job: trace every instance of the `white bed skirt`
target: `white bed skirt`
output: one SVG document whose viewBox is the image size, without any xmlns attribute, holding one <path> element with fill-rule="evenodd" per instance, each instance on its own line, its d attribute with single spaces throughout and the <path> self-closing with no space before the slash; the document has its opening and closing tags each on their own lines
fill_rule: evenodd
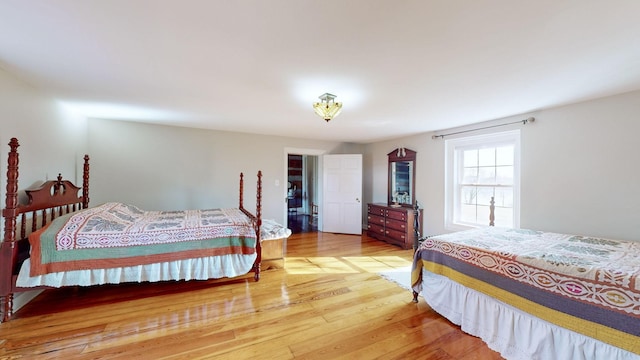
<svg viewBox="0 0 640 360">
<path fill-rule="evenodd" d="M 24 262 L 19 273 L 16 285 L 20 287 L 26 287 L 46 286 L 53 287 L 76 286 L 87 286 L 107 284 L 115 284 L 129 282 L 153 282 L 175 280 L 204 280 L 238 276 L 246 274 L 251 270 L 257 256 L 256 254 L 245 255 L 237 254 L 217 256 L 158 263 L 120 268 L 91 270 L 82 270 L 54 273 L 33 277 L 29 276 L 30 263 L 29 258 Z M 274 239 L 286 238 L 291 235 L 291 230 L 270 219 L 264 219 L 261 229 L 261 240 L 266 241 Z"/>
<path fill-rule="evenodd" d="M 82 270 L 54 273 L 32 277 L 29 276 L 30 263 L 29 258 L 24 262 L 18 276 L 16 286 L 23 287 L 48 286 L 52 287 L 75 286 L 85 286 L 131 282 L 153 282 L 173 280 L 203 280 L 239 276 L 248 273 L 251 269 L 257 256 L 256 254 L 244 255 L 236 254 L 221 256 L 216 256 L 127 267 L 110 269 Z"/>
<path fill-rule="evenodd" d="M 627 360 L 639 360 L 640 356 L 591 338 L 554 325 L 481 293 L 463 286 L 443 276 L 423 271 L 423 287 L 422 294 L 428 304 L 436 311 L 460 327 L 465 332 L 480 338 L 492 349 L 507 359 L 530 360 L 547 360 L 551 359 L 576 360 L 622 359 Z"/>
</svg>

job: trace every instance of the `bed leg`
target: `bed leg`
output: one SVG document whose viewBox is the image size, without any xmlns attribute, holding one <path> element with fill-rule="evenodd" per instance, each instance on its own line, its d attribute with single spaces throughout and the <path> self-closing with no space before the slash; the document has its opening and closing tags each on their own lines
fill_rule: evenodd
<svg viewBox="0 0 640 360">
<path fill-rule="evenodd" d="M 255 264 L 254 267 L 254 279 L 256 282 L 260 280 L 260 264 Z"/>
<path fill-rule="evenodd" d="M 9 321 L 13 314 L 13 293 L 8 294 L 8 295 L 0 297 L 0 301 L 2 304 L 2 322 L 5 322 Z"/>
<path fill-rule="evenodd" d="M 414 291 L 413 292 L 413 298 L 412 302 L 417 303 L 418 303 L 418 294 L 419 296 L 418 292 Z"/>
</svg>

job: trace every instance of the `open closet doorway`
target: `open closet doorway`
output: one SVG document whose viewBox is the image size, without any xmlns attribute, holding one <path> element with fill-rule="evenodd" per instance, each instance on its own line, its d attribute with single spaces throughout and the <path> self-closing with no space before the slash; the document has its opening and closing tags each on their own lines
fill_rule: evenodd
<svg viewBox="0 0 640 360">
<path fill-rule="evenodd" d="M 304 150 L 299 151 L 289 150 L 286 155 L 286 168 L 287 172 L 286 193 L 287 227 L 294 233 L 314 232 L 318 231 L 319 219 L 320 190 L 319 177 L 319 156 Z"/>
</svg>

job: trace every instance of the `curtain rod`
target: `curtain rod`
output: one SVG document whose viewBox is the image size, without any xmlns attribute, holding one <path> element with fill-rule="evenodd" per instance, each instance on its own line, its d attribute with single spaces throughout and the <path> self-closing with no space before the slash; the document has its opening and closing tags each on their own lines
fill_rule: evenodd
<svg viewBox="0 0 640 360">
<path fill-rule="evenodd" d="M 529 118 L 522 120 L 517 121 L 508 123 L 500 124 L 472 129 L 449 133 L 445 134 L 438 135 L 434 135 L 433 134 L 432 139 L 443 138 L 447 136 L 465 133 L 469 132 L 482 130 L 492 128 L 509 125 L 520 123 L 524 125 L 531 122 L 531 123 L 535 121 L 535 117 L 529 117 Z"/>
</svg>

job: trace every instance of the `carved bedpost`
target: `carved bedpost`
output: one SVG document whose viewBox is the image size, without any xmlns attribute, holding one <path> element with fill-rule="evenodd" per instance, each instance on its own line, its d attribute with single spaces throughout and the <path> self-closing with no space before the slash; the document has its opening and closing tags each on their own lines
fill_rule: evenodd
<svg viewBox="0 0 640 360">
<path fill-rule="evenodd" d="M 260 273 L 261 259 L 262 256 L 261 251 L 261 231 L 262 217 L 261 213 L 262 183 L 262 172 L 258 170 L 257 179 L 256 206 L 256 249 L 257 255 L 254 267 L 254 277 L 255 281 L 259 281 L 260 277 Z"/>
<path fill-rule="evenodd" d="M 258 178 L 257 185 L 256 206 L 256 215 L 258 219 L 258 226 L 261 226 L 261 212 L 262 212 L 261 208 L 262 188 L 262 173 L 263 172 L 259 171 L 257 176 Z"/>
<path fill-rule="evenodd" d="M 3 215 L 5 219 L 4 226 L 4 237 L 1 245 L 0 260 L 0 298 L 3 321 L 8 321 L 12 315 L 13 305 L 12 280 L 13 266 L 17 251 L 15 242 L 16 238 L 16 221 L 18 202 L 18 168 L 19 159 L 17 149 L 19 145 L 17 138 L 12 138 L 9 143 L 10 149 L 8 156 L 6 194 L 5 209 L 3 209 Z"/>
<path fill-rule="evenodd" d="M 0 302 L 2 302 L 2 310 L 3 314 L 2 318 L 2 322 L 6 322 L 10 320 L 13 314 L 13 302 L 14 294 L 10 293 L 4 296 L 0 296 Z"/>
<path fill-rule="evenodd" d="M 89 201 L 90 203 L 89 194 L 89 172 L 90 168 L 89 163 L 89 156 L 85 154 L 84 156 L 83 177 L 82 193 L 83 201 L 82 207 L 85 209 L 89 207 Z"/>
<path fill-rule="evenodd" d="M 5 208 L 3 211 L 3 216 L 5 217 L 4 234 L 4 241 L 15 242 L 16 210 L 18 203 L 18 198 L 17 194 L 18 188 L 18 166 L 19 158 L 17 150 L 19 146 L 18 140 L 16 138 L 12 138 L 9 144 L 11 150 L 10 151 L 8 157 L 7 172 L 6 199 Z"/>
<path fill-rule="evenodd" d="M 491 197 L 490 206 L 489 225 L 490 226 L 494 226 L 495 214 L 494 215 L 495 209 L 495 204 L 494 197 Z"/>
<path fill-rule="evenodd" d="M 239 188 L 239 207 L 240 209 L 244 208 L 243 205 L 243 193 L 244 185 L 243 174 L 241 171 L 240 175 Z"/>
</svg>

